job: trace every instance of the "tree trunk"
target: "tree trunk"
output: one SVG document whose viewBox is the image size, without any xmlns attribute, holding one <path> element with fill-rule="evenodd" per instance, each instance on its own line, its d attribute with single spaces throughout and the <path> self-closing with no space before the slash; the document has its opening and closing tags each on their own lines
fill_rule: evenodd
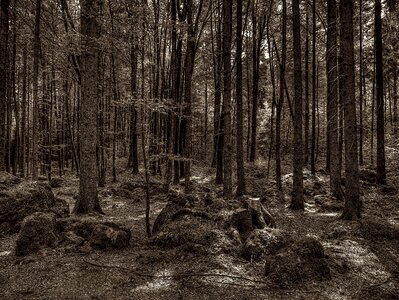
<svg viewBox="0 0 399 300">
<path fill-rule="evenodd" d="M 354 46 L 353 27 L 353 0 L 340 0 L 339 10 L 340 20 L 340 42 L 341 60 L 339 68 L 339 74 L 341 90 L 341 98 L 343 102 L 344 112 L 344 132 L 345 154 L 345 206 L 341 218 L 349 220 L 355 220 L 360 218 L 360 210 L 361 206 L 359 196 L 359 176 L 358 159 L 357 134 L 356 111 L 355 84 Z"/>
<path fill-rule="evenodd" d="M 316 69 L 316 33 L 317 35 L 316 28 L 316 2 L 317 1 L 313 0 L 312 9 L 312 126 L 311 149 L 311 173 L 314 175 L 316 171 L 315 169 L 316 159 L 316 153 L 315 155 L 316 147 L 316 76 L 317 78 Z"/>
<path fill-rule="evenodd" d="M 27 105 L 27 48 L 24 44 L 23 52 L 23 56 L 22 61 L 23 59 L 22 84 L 22 95 L 21 112 L 22 110 L 21 117 L 21 124 L 20 159 L 19 158 L 20 165 L 20 169 L 19 167 L 21 177 L 25 177 L 25 169 L 26 149 L 25 145 L 26 141 L 26 130 L 28 127 L 26 126 L 27 118 L 26 110 L 29 103 Z"/>
<path fill-rule="evenodd" d="M 375 41 L 376 69 L 376 106 L 377 122 L 376 126 L 377 134 L 377 183 L 380 184 L 386 184 L 385 154 L 385 140 L 384 107 L 385 109 L 384 100 L 384 85 L 383 62 L 382 30 L 381 10 L 382 10 L 381 0 L 375 0 L 375 35 L 374 33 Z"/>
<path fill-rule="evenodd" d="M 398 68 L 396 63 L 393 68 L 393 89 L 394 93 L 393 97 L 393 131 L 396 138 L 398 137 L 398 97 L 399 99 L 397 82 L 398 80 Z"/>
<path fill-rule="evenodd" d="M 242 56 L 242 16 L 243 18 L 242 5 L 243 5 L 242 0 L 237 0 L 237 17 L 236 40 L 237 47 L 236 54 L 236 112 L 237 124 L 236 122 L 237 130 L 236 150 L 237 172 L 237 186 L 236 197 L 240 196 L 246 193 L 245 177 L 244 162 L 244 153 L 243 144 L 244 140 L 243 135 L 243 100 L 242 89 L 243 79 Z"/>
<path fill-rule="evenodd" d="M 283 190 L 282 186 L 281 173 L 281 155 L 280 151 L 281 135 L 281 124 L 282 110 L 284 106 L 284 90 L 285 78 L 286 58 L 287 44 L 286 40 L 287 30 L 287 5 L 286 0 L 282 0 L 282 46 L 280 67 L 279 94 L 279 100 L 277 104 L 276 125 L 276 146 L 275 150 L 276 168 L 276 179 L 277 189 L 282 192 Z"/>
<path fill-rule="evenodd" d="M 363 166 L 363 105 L 364 97 L 363 82 L 364 74 L 363 51 L 363 0 L 359 0 L 359 40 L 360 44 L 359 49 L 359 82 L 358 80 L 359 88 L 359 116 L 360 120 L 359 137 L 359 164 Z"/>
<path fill-rule="evenodd" d="M 97 106 L 97 98 L 98 94 L 97 89 L 98 75 L 97 68 L 99 51 L 96 39 L 100 37 L 99 30 L 99 13 L 101 5 L 101 0 L 83 0 L 81 4 L 81 30 L 82 54 L 80 58 L 81 76 L 82 76 L 81 89 L 82 96 L 80 105 L 79 126 L 80 171 L 79 176 L 80 181 L 79 188 L 79 196 L 74 208 L 74 213 L 79 213 L 102 212 L 99 203 L 97 189 L 98 182 L 96 150 L 97 140 L 97 122 L 97 117 L 98 113 Z"/>
<path fill-rule="evenodd" d="M 9 0 L 1 0 L 0 15 L 0 171 L 5 171 L 6 167 L 6 142 L 5 135 L 6 137 L 5 127 L 7 99 L 7 77 L 8 55 L 7 57 L 8 49 L 8 42 L 9 20 Z"/>
<path fill-rule="evenodd" d="M 34 58 L 33 67 L 33 106 L 32 129 L 32 176 L 33 180 L 38 180 L 38 167 L 39 151 L 38 147 L 39 131 L 39 106 L 38 91 L 39 69 L 40 43 L 40 30 L 41 0 L 37 0 L 36 5 L 35 25 L 34 38 L 34 45 L 33 54 Z"/>
<path fill-rule="evenodd" d="M 299 0 L 293 0 L 293 39 L 294 61 L 294 91 L 295 103 L 294 126 L 293 151 L 293 185 L 292 198 L 290 206 L 291 209 L 304 209 L 303 188 L 303 156 L 302 133 L 302 80 L 301 57 L 301 46 L 300 23 L 300 15 Z"/>
<path fill-rule="evenodd" d="M 223 105 L 224 133 L 223 162 L 224 167 L 223 172 L 224 177 L 223 180 L 223 196 L 226 198 L 230 198 L 232 193 L 232 142 L 231 119 L 231 61 L 230 61 L 232 41 L 232 6 L 229 0 L 223 0 L 223 42 L 222 46 L 223 56 Z"/>
<path fill-rule="evenodd" d="M 327 83 L 327 134 L 329 142 L 330 160 L 330 190 L 332 195 L 338 199 L 342 199 L 341 178 L 341 172 L 339 158 L 339 121 L 338 117 L 339 113 L 338 108 L 338 87 L 337 82 L 338 74 L 337 69 L 338 65 L 337 46 L 337 9 L 336 0 L 328 0 L 327 5 L 327 20 L 328 24 L 327 31 L 326 67 Z"/>
</svg>

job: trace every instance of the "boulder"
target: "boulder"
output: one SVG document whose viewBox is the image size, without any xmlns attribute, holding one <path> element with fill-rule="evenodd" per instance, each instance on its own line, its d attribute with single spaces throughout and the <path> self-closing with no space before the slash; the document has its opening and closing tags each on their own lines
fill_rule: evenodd
<svg viewBox="0 0 399 300">
<path fill-rule="evenodd" d="M 198 203 L 198 199 L 194 195 L 188 194 L 182 194 L 174 192 L 170 192 L 168 195 L 168 199 L 169 203 L 165 206 L 159 214 L 154 222 L 152 229 L 152 233 L 155 234 L 159 232 L 164 226 L 180 216 L 180 215 L 184 215 L 193 214 L 199 216 L 199 217 L 210 218 L 205 212 L 192 210 L 188 209 L 193 206 L 195 202 Z"/>
<path fill-rule="evenodd" d="M 315 195 L 314 198 L 315 203 L 319 205 L 320 207 L 319 211 L 331 211 L 335 212 L 338 211 L 342 211 L 343 209 L 344 204 L 343 201 L 342 201 L 335 199 L 328 195 Z"/>
<path fill-rule="evenodd" d="M 23 181 L 22 179 L 11 174 L 6 172 L 0 172 L 0 190 L 3 190 L 11 187 L 22 182 Z"/>
<path fill-rule="evenodd" d="M 0 224 L 5 222 L 9 223 L 13 233 L 19 230 L 22 221 L 25 217 L 37 212 L 45 212 L 50 210 L 56 203 L 55 198 L 50 186 L 46 183 L 32 182 L 25 181 L 0 193 Z"/>
<path fill-rule="evenodd" d="M 271 280 L 273 284 L 281 287 L 304 282 L 308 280 L 326 280 L 331 279 L 331 274 L 329 266 L 325 257 L 323 247 L 319 241 L 311 237 L 296 238 L 287 247 L 283 247 L 274 255 L 268 255 L 265 259 L 265 274 L 267 278 Z"/>
<path fill-rule="evenodd" d="M 107 223 L 109 224 L 100 224 L 95 225 L 95 226 L 88 241 L 89 241 L 91 247 L 95 249 L 101 249 L 99 250 L 111 248 L 120 249 L 126 248 L 129 244 L 131 236 L 130 230 L 126 229 L 115 224 Z"/>
<path fill-rule="evenodd" d="M 99 222 L 95 220 L 81 220 L 77 218 L 69 218 L 65 219 L 61 219 L 57 220 L 57 230 L 63 237 L 62 243 L 67 246 L 73 244 L 75 248 L 84 244 L 85 242 L 91 248 L 100 250 L 104 250 L 112 248 L 119 249 L 125 248 L 129 245 L 131 237 L 131 232 L 130 230 L 112 222 Z"/>
<path fill-rule="evenodd" d="M 359 172 L 359 179 L 365 182 L 372 184 L 376 183 L 377 179 L 377 175 L 375 171 L 370 169 L 360 169 Z"/>
<path fill-rule="evenodd" d="M 241 250 L 241 254 L 245 259 L 250 260 L 259 260 L 263 258 L 268 255 L 273 255 L 277 253 L 280 249 L 287 246 L 292 242 L 292 238 L 287 232 L 282 230 L 269 228 L 261 229 L 255 229 L 250 235 L 242 246 Z"/>
<path fill-rule="evenodd" d="M 192 215 L 184 215 L 172 222 L 170 222 L 164 225 L 159 231 L 155 233 L 151 239 L 151 244 L 166 248 L 171 248 L 180 247 L 186 245 L 191 245 L 191 248 L 202 248 L 196 246 L 203 246 L 209 249 L 216 240 L 215 224 L 211 221 L 203 220 Z"/>
<path fill-rule="evenodd" d="M 49 181 L 49 186 L 50 184 L 51 188 L 58 188 L 62 187 L 64 183 L 64 179 L 60 177 L 54 177 Z"/>
<path fill-rule="evenodd" d="M 370 218 L 362 220 L 360 230 L 361 228 L 361 234 L 366 238 L 383 239 L 387 239 L 394 240 L 399 239 L 399 226 L 391 224 L 384 220 L 376 218 Z"/>
<path fill-rule="evenodd" d="M 57 245 L 57 237 L 56 233 L 55 228 L 56 219 L 54 214 L 48 213 L 36 212 L 23 220 L 19 234 L 16 242 L 16 246 L 15 251 L 17 256 L 22 256 L 39 251 L 42 247 L 53 247 Z"/>
</svg>

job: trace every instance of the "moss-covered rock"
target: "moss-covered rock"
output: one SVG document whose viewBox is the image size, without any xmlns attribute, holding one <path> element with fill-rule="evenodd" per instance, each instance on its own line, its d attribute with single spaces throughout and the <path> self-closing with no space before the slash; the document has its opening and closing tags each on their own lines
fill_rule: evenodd
<svg viewBox="0 0 399 300">
<path fill-rule="evenodd" d="M 21 256 L 25 255 L 39 251 L 42 247 L 53 247 L 58 244 L 58 239 L 56 234 L 55 225 L 56 220 L 55 215 L 51 213 L 47 213 L 37 212 L 27 217 L 23 220 L 19 234 L 16 242 L 16 246 L 15 251 L 17 256 Z"/>
</svg>

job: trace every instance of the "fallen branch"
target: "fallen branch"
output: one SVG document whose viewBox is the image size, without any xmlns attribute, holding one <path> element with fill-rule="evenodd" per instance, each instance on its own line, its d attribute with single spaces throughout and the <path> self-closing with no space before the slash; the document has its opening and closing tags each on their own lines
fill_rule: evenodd
<svg viewBox="0 0 399 300">
<path fill-rule="evenodd" d="M 185 273 L 170 275 L 155 275 L 144 273 L 138 272 L 129 267 L 101 264 L 87 260 L 82 260 L 86 263 L 93 266 L 104 268 L 109 268 L 120 269 L 132 272 L 138 276 L 143 277 L 156 278 L 169 279 L 173 279 L 187 277 L 221 277 L 240 280 L 244 280 L 260 284 L 268 284 L 266 281 L 258 280 L 246 277 L 233 275 L 213 273 Z"/>
</svg>

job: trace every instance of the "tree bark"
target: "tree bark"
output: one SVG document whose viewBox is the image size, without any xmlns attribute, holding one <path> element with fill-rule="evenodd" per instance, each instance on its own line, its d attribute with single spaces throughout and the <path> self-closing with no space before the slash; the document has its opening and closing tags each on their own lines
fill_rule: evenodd
<svg viewBox="0 0 399 300">
<path fill-rule="evenodd" d="M 355 84 L 354 46 L 353 25 L 353 0 L 340 0 L 339 8 L 340 22 L 340 41 L 341 61 L 339 66 L 341 94 L 341 98 L 343 102 L 344 114 L 344 133 L 345 155 L 345 204 L 343 213 L 341 218 L 349 220 L 355 220 L 360 218 L 360 211 L 361 205 L 359 197 L 359 176 L 358 159 L 357 134 L 356 111 Z"/>
<path fill-rule="evenodd" d="M 236 152 L 237 172 L 237 186 L 236 197 L 240 196 L 246 193 L 245 177 L 244 162 L 244 153 L 243 144 L 244 140 L 243 135 L 243 100 L 242 89 L 243 79 L 242 56 L 242 19 L 243 15 L 242 8 L 243 4 L 242 0 L 237 0 L 237 11 L 236 44 L 237 49 L 236 52 L 236 112 L 237 124 L 236 122 L 237 129 Z"/>
<path fill-rule="evenodd" d="M 223 57 L 223 109 L 222 107 L 224 122 L 224 137 L 223 160 L 224 169 L 223 170 L 223 196 L 226 198 L 230 198 L 232 193 L 232 143 L 231 120 L 231 62 L 230 62 L 232 38 L 232 6 L 229 0 L 223 0 L 223 41 L 222 45 Z"/>
<path fill-rule="evenodd" d="M 341 178 L 341 172 L 339 158 L 339 142 L 338 138 L 339 132 L 339 122 L 338 117 L 339 113 L 338 108 L 338 87 L 337 82 L 338 76 L 337 67 L 338 69 L 337 42 L 337 9 L 336 0 L 327 0 L 327 20 L 328 24 L 327 31 L 326 67 L 327 85 L 327 134 L 329 142 L 330 160 L 330 190 L 332 195 L 338 199 L 342 199 Z"/>
<path fill-rule="evenodd" d="M 34 38 L 34 45 L 33 54 L 34 58 L 33 65 L 33 106 L 32 129 L 32 176 L 33 180 L 38 180 L 38 167 L 39 151 L 38 147 L 39 131 L 39 106 L 38 91 L 39 69 L 40 43 L 40 30 L 41 0 L 37 0 L 36 5 L 35 25 Z"/>
<path fill-rule="evenodd" d="M 8 55 L 7 57 L 8 49 L 8 42 L 9 20 L 9 0 L 1 0 L 0 15 L 0 171 L 6 171 L 6 140 L 5 138 L 6 134 L 5 130 L 6 130 L 5 124 L 6 116 L 6 108 L 8 99 L 7 98 L 7 77 Z"/>
<path fill-rule="evenodd" d="M 293 39 L 294 61 L 294 93 L 295 101 L 294 128 L 293 151 L 293 185 L 292 198 L 290 206 L 291 209 L 299 209 L 304 210 L 303 187 L 303 156 L 302 133 L 302 80 L 301 57 L 301 45 L 300 22 L 300 15 L 299 0 L 293 0 L 292 11 L 293 9 Z"/>
<path fill-rule="evenodd" d="M 377 122 L 376 126 L 377 134 L 377 155 L 376 159 L 377 163 L 377 184 L 386 184 L 385 154 L 385 136 L 384 111 L 385 107 L 384 102 L 384 85 L 383 62 L 382 30 L 382 26 L 381 11 L 382 9 L 381 0 L 375 0 L 375 35 L 374 33 L 375 41 L 376 69 L 376 114 Z"/>
<path fill-rule="evenodd" d="M 98 94 L 97 89 L 98 77 L 97 66 L 99 53 L 97 40 L 100 36 L 99 31 L 99 13 L 101 5 L 101 0 L 83 0 L 81 4 L 81 31 L 82 53 L 80 63 L 82 80 L 81 85 L 81 91 L 82 95 L 79 114 L 79 152 L 80 150 L 79 196 L 74 208 L 74 212 L 83 214 L 96 211 L 102 212 L 99 204 L 97 188 L 98 182 L 96 148 L 97 142 L 97 117 L 98 113 L 97 106 L 97 98 Z"/>
<path fill-rule="evenodd" d="M 282 186 L 281 173 L 281 153 L 280 149 L 281 137 L 281 125 L 282 111 L 284 104 L 284 93 L 285 75 L 286 61 L 287 43 L 286 39 L 287 31 L 287 5 L 286 0 L 282 0 L 282 33 L 281 31 L 282 38 L 282 44 L 280 68 L 279 89 L 279 100 L 277 104 L 276 123 L 276 145 L 275 149 L 276 171 L 276 179 L 277 189 L 282 192 L 283 190 Z"/>
</svg>

